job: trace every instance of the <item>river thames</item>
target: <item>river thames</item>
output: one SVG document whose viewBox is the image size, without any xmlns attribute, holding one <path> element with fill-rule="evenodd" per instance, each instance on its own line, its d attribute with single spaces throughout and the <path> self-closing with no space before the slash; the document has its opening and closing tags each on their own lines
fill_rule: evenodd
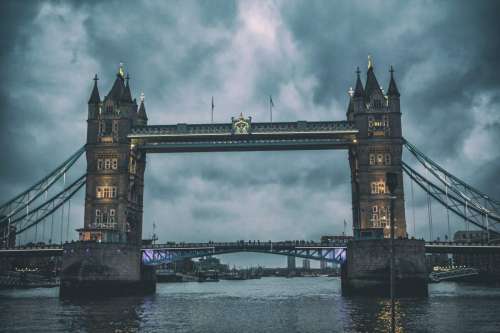
<svg viewBox="0 0 500 333">
<path fill-rule="evenodd" d="M 148 297 L 128 297 L 81 301 L 59 300 L 57 288 L 0 291 L 0 332 L 7 332 L 384 332 L 388 331 L 390 315 L 389 301 L 383 299 L 364 297 L 341 297 L 339 279 L 330 277 L 272 278 L 243 281 L 221 281 L 217 283 L 196 283 L 158 284 L 156 294 Z M 500 317 L 497 312 L 500 307 L 500 288 L 448 282 L 429 285 L 429 297 L 420 299 L 402 299 L 397 302 L 397 332 L 500 332 Z"/>
</svg>

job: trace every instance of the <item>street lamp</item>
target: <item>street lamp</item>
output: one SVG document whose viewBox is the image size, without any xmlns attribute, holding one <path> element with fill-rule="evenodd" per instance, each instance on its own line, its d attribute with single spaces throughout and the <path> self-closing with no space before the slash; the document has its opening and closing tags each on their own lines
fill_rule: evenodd
<svg viewBox="0 0 500 333">
<path fill-rule="evenodd" d="M 391 332 L 395 332 L 395 305 L 394 300 L 395 292 L 394 294 L 395 284 L 395 276 L 394 272 L 395 260 L 394 235 L 394 207 L 395 191 L 398 185 L 398 174 L 389 171 L 386 175 L 386 184 L 390 193 L 390 252 L 390 287 L 391 309 Z"/>
</svg>

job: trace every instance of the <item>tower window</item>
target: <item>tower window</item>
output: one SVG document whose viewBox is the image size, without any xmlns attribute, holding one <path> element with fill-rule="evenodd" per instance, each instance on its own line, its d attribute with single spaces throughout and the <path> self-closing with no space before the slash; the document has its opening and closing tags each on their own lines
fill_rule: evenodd
<svg viewBox="0 0 500 333">
<path fill-rule="evenodd" d="M 105 159 L 104 166 L 105 164 L 105 168 L 106 170 L 110 169 L 111 165 L 111 160 L 109 159 Z"/>
<path fill-rule="evenodd" d="M 112 169 L 116 170 L 118 166 L 117 162 L 119 161 L 115 158 L 114 158 L 110 161 L 112 161 Z"/>
<path fill-rule="evenodd" d="M 385 165 L 391 165 L 391 155 L 390 153 L 386 153 L 385 156 Z"/>
<path fill-rule="evenodd" d="M 102 218 L 101 211 L 100 209 L 96 209 L 96 215 L 95 213 L 96 218 L 95 219 L 95 223 L 102 223 Z"/>
<path fill-rule="evenodd" d="M 103 159 L 98 159 L 97 162 L 97 170 L 102 170 L 103 168 Z"/>
<path fill-rule="evenodd" d="M 371 182 L 371 194 L 385 194 L 386 192 L 385 182 L 381 181 L 377 182 Z"/>
<path fill-rule="evenodd" d="M 115 120 L 113 122 L 113 133 L 114 135 L 118 135 L 118 122 L 119 121 Z"/>
<path fill-rule="evenodd" d="M 377 164 L 382 164 L 384 163 L 384 159 L 382 154 L 377 154 Z"/>
<path fill-rule="evenodd" d="M 99 130 L 98 128 L 99 135 L 103 135 L 105 132 L 106 127 L 105 125 L 105 121 L 103 120 L 102 119 L 99 123 Z"/>
<path fill-rule="evenodd" d="M 115 186 L 97 186 L 96 191 L 96 197 L 100 199 L 104 198 L 105 199 L 115 198 L 116 197 L 117 189 Z"/>
<path fill-rule="evenodd" d="M 369 154 L 369 164 L 371 165 L 375 165 L 375 160 L 376 162 L 375 158 L 375 154 Z"/>
</svg>

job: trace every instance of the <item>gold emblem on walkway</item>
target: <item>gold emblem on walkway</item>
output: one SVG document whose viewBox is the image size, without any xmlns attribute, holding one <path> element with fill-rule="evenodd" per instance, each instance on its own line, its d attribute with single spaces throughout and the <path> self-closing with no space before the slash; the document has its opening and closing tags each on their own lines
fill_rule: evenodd
<svg viewBox="0 0 500 333">
<path fill-rule="evenodd" d="M 232 121 L 232 133 L 235 134 L 249 134 L 251 129 L 251 117 L 250 117 L 246 119 L 244 118 L 242 113 L 240 113 L 240 115 L 236 120 L 233 116 Z"/>
</svg>

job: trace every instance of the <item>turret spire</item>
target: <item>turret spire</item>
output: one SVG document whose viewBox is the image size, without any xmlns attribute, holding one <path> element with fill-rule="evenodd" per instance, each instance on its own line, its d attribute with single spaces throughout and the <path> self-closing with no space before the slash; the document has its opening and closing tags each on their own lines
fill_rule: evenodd
<svg viewBox="0 0 500 333">
<path fill-rule="evenodd" d="M 368 65 L 367 78 L 365 88 L 366 97 L 369 98 L 372 96 L 373 92 L 377 91 L 381 94 L 382 94 L 379 83 L 378 82 L 374 73 L 374 69 L 373 60 L 371 56 L 369 54 L 368 59 Z"/>
<path fill-rule="evenodd" d="M 147 123 L 148 118 L 146 113 L 144 100 L 145 102 L 145 96 L 143 92 L 141 92 L 140 99 L 140 106 L 138 112 L 138 116 L 139 120 L 143 121 L 145 126 L 145 123 Z"/>
<path fill-rule="evenodd" d="M 359 97 L 364 97 L 364 92 L 363 85 L 360 78 L 360 71 L 358 66 L 356 71 L 357 77 L 355 87 L 353 95 L 354 98 Z"/>
<path fill-rule="evenodd" d="M 396 84 L 394 78 L 393 74 L 394 72 L 393 66 L 391 64 L 390 71 L 390 81 L 389 86 L 387 91 L 387 95 L 390 97 L 399 97 L 400 95 Z"/>
<path fill-rule="evenodd" d="M 99 80 L 97 75 L 96 73 L 94 79 L 94 84 L 92 92 L 88 102 L 88 104 L 97 104 L 101 102 L 100 97 L 98 89 L 97 82 Z"/>
<path fill-rule="evenodd" d="M 132 98 L 130 89 L 129 84 L 129 80 L 130 78 L 128 72 L 125 79 L 125 88 L 124 93 L 122 97 L 122 100 L 126 102 L 132 102 Z"/>
</svg>

